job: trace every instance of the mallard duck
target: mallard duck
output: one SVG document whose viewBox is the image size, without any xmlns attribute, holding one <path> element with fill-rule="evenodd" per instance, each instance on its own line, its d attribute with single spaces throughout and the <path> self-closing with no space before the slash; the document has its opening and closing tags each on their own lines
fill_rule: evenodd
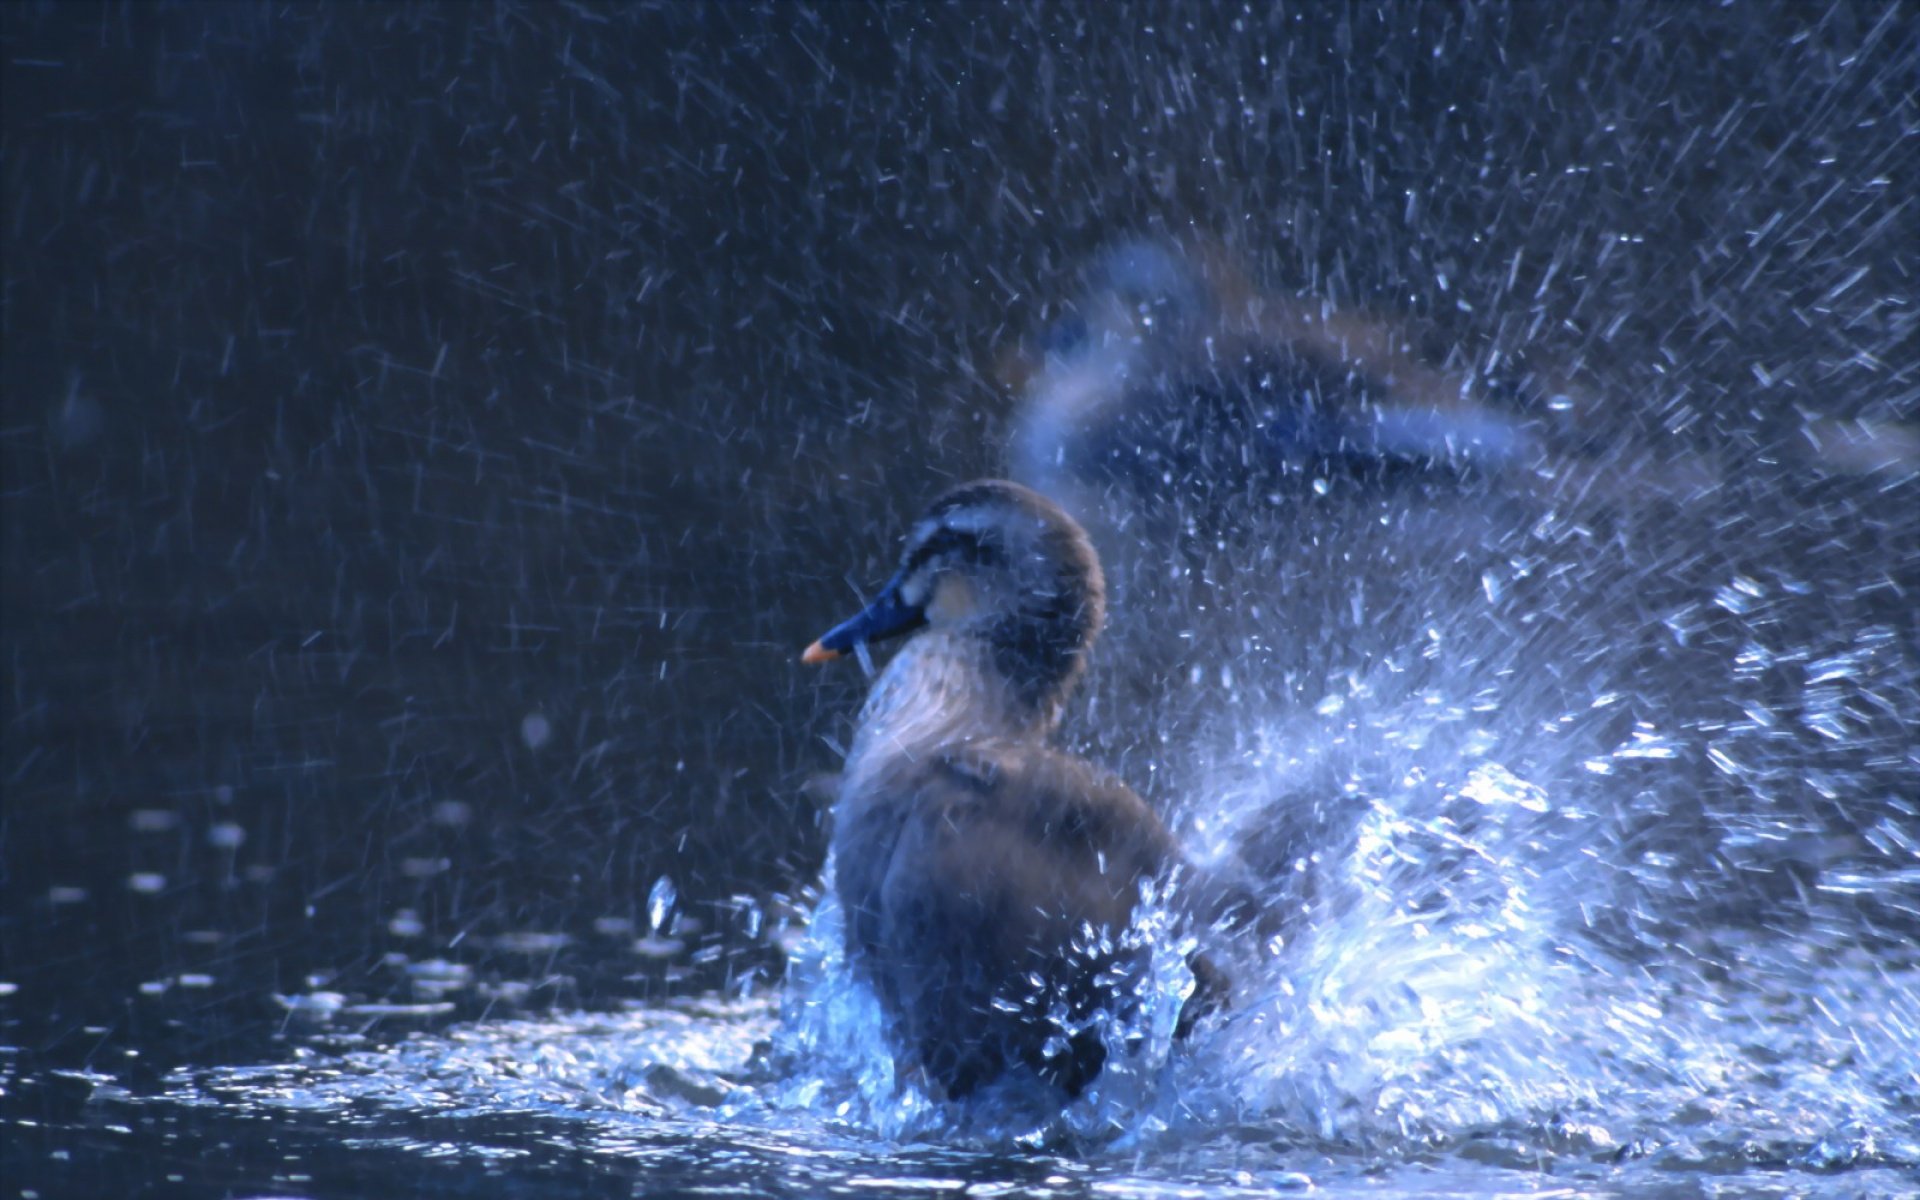
<svg viewBox="0 0 1920 1200">
<path fill-rule="evenodd" d="M 1119 948 L 1145 881 L 1166 876 L 1180 861 L 1174 840 L 1149 806 L 1121 780 L 1050 743 L 1066 701 L 1081 677 L 1105 614 L 1100 564 L 1083 529 L 1053 503 L 1018 483 L 985 480 L 949 490 L 912 527 L 898 571 L 866 608 L 807 647 L 802 661 L 822 663 L 886 639 L 910 635 L 871 688 L 841 777 L 831 842 L 835 889 L 845 912 L 848 959 L 878 994 L 898 1060 L 934 1094 L 956 1099 L 1020 1069 L 1076 1095 L 1101 1069 L 1106 1055 L 1099 1022 L 1125 1008 L 1139 958 Z M 1221 980 L 1204 959 L 1195 959 L 1202 992 L 1217 995 Z"/>
</svg>

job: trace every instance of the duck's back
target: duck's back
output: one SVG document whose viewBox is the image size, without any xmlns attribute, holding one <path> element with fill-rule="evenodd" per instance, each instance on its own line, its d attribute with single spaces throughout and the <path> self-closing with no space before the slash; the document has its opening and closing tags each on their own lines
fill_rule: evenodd
<svg viewBox="0 0 1920 1200">
<path fill-rule="evenodd" d="M 1161 873 L 1172 855 L 1172 842 L 1152 811 L 1124 784 L 1078 759 L 1031 741 L 989 740 L 948 745 L 929 754 L 895 756 L 844 797 L 835 841 L 838 888 L 848 919 L 848 948 L 880 994 L 898 1044 L 929 1079 L 957 1098 L 1018 1063 L 1074 1093 L 1098 1072 L 1106 1055 L 1097 1029 L 1070 1030 L 1100 1008 L 1112 1009 L 1114 979 L 1128 975 L 1115 946 L 1129 922 L 1143 880 Z"/>
</svg>

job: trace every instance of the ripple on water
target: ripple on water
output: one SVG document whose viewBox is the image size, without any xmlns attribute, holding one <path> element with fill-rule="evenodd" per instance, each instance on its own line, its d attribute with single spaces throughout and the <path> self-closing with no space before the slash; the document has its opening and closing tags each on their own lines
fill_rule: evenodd
<svg viewBox="0 0 1920 1200">
<path fill-rule="evenodd" d="M 1337 762 L 1354 819 L 1349 838 L 1320 856 L 1303 922 L 1272 943 L 1226 946 L 1237 981 L 1233 1008 L 1178 1045 L 1171 1033 L 1192 981 L 1185 962 L 1193 943 L 1161 897 L 1149 897 L 1131 935 L 1152 952 L 1138 1012 L 1109 1024 L 1110 1068 L 1071 1106 L 1013 1087 L 961 1108 L 937 1104 L 895 1076 L 875 1000 L 847 969 L 831 887 L 787 943 L 789 978 L 778 993 L 678 1000 L 629 1011 L 467 1024 L 378 1046 L 329 1044 L 324 1032 L 282 1064 L 176 1072 L 155 1102 L 246 1117 L 315 1116 L 361 1144 L 421 1145 L 407 1123 L 431 1117 L 445 1138 L 417 1151 L 494 1160 L 564 1145 L 577 1164 L 618 1160 L 688 1182 L 733 1179 L 741 1189 L 916 1195 L 965 1182 L 970 1194 L 1169 1196 L 1343 1187 L 1379 1194 L 1797 1194 L 1837 1171 L 1862 1195 L 1904 1195 L 1920 1162 L 1920 954 L 1863 941 L 1858 913 L 1820 907 L 1900 884 L 1864 867 L 1838 892 L 1815 892 L 1793 926 L 1698 924 L 1678 940 L 1623 943 L 1596 934 L 1593 911 L 1645 903 L 1643 860 L 1621 853 L 1587 749 L 1549 786 L 1494 757 L 1502 739 L 1446 705 L 1420 702 L 1406 721 L 1369 720 L 1376 749 Z M 1329 738 L 1266 730 L 1209 781 L 1209 807 L 1186 821 L 1197 858 L 1216 861 L 1284 803 L 1268 784 Z M 280 1002 L 321 1027 L 360 1008 L 319 990 Z M 671 884 L 662 879 L 649 903 L 650 937 L 678 930 Z M 1614 758 L 1648 758 L 1658 736 L 1637 728 Z M 422 978 L 458 975 L 457 964 L 420 963 Z"/>
</svg>

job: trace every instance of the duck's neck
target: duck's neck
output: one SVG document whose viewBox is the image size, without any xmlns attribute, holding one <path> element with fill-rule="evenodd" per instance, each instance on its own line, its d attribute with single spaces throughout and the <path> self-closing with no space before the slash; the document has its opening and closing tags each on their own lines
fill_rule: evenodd
<svg viewBox="0 0 1920 1200">
<path fill-rule="evenodd" d="M 1063 685 L 1043 690 L 1016 686 L 1008 680 L 991 643 L 977 636 L 933 629 L 917 635 L 898 652 L 874 684 L 860 715 L 860 727 L 846 765 L 849 776 L 859 776 L 893 755 L 928 753 L 945 744 L 990 738 L 1040 738 L 1050 733 L 1058 718 Z"/>
</svg>

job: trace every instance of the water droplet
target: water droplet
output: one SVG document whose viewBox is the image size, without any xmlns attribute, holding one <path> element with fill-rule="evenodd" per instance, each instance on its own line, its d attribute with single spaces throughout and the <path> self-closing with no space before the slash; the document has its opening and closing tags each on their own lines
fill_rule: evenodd
<svg viewBox="0 0 1920 1200">
<path fill-rule="evenodd" d="M 246 830 L 241 826 L 232 822 L 221 822 L 213 825 L 208 829 L 207 840 L 210 845 L 221 849 L 234 850 L 243 845 L 247 838 Z"/>
<path fill-rule="evenodd" d="M 735 906 L 742 915 L 743 932 L 748 939 L 757 939 L 764 924 L 764 914 L 758 903 L 750 896 L 736 896 L 734 900 Z"/>
<path fill-rule="evenodd" d="M 648 897 L 648 915 L 650 930 L 657 935 L 666 927 L 677 900 L 677 893 L 674 883 L 668 875 L 662 875 L 653 884 Z"/>
<path fill-rule="evenodd" d="M 528 713 L 522 720 L 520 730 L 523 741 L 529 748 L 538 750 L 551 738 L 551 724 L 547 717 L 539 713 Z"/>
</svg>

